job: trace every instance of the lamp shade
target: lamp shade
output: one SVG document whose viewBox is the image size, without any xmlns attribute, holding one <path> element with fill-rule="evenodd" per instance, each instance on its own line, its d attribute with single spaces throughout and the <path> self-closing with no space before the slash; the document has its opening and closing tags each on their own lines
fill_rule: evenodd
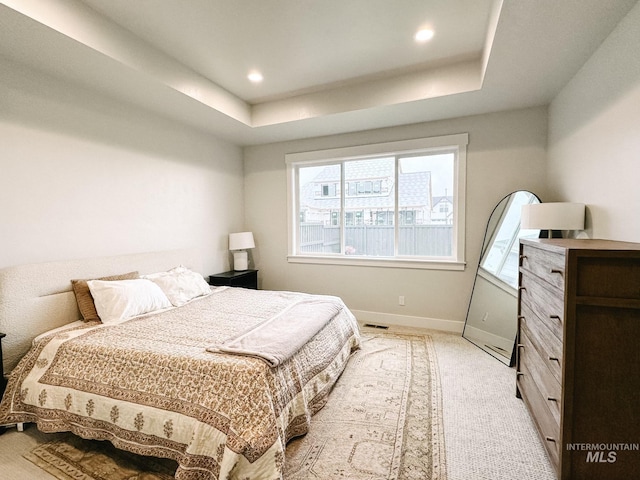
<svg viewBox="0 0 640 480">
<path fill-rule="evenodd" d="M 243 250 L 248 249 L 255 248 L 254 238 L 252 232 L 240 232 L 238 233 L 231 233 L 229 236 L 229 250 Z"/>
<path fill-rule="evenodd" d="M 558 202 L 550 202 L 548 203 L 528 204 L 522 206 L 521 219 L 521 228 L 526 229 L 557 230 L 580 230 L 584 229 L 585 210 L 585 205 L 580 203 Z"/>
</svg>

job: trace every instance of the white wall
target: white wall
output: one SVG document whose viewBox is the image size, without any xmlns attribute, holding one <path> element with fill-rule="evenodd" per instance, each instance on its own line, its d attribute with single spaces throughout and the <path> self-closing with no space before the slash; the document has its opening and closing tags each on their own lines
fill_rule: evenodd
<svg viewBox="0 0 640 480">
<path fill-rule="evenodd" d="M 587 233 L 590 237 L 640 242 L 640 2 L 627 15 L 576 75 L 554 99 L 549 110 L 548 179 L 552 200 L 587 203 Z"/>
<path fill-rule="evenodd" d="M 493 207 L 507 194 L 517 189 L 527 189 L 545 197 L 545 153 L 547 126 L 547 108 L 528 109 L 342 135 L 266 145 L 245 148 L 245 216 L 247 229 L 253 230 L 257 245 L 252 254 L 263 288 L 292 290 L 340 295 L 348 306 L 360 313 L 360 320 L 420 326 L 433 326 L 461 331 L 466 313 L 485 227 Z M 466 257 L 468 265 L 464 272 L 389 268 L 287 264 L 286 172 L 284 156 L 288 153 L 458 133 L 469 132 L 467 163 L 466 226 Z M 405 306 L 398 306 L 399 295 L 405 296 Z"/>
<path fill-rule="evenodd" d="M 243 227 L 242 153 L 240 148 L 135 108 L 9 62 L 0 63 L 0 267 L 17 264 L 193 247 L 201 250 L 204 275 L 228 269 L 227 234 Z"/>
</svg>

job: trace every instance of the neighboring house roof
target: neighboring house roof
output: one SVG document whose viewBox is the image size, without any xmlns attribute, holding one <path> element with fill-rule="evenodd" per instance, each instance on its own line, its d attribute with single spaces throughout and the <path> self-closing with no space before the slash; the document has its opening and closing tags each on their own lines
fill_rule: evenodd
<svg viewBox="0 0 640 480">
<path fill-rule="evenodd" d="M 453 204 L 453 196 L 435 196 L 437 197 L 433 197 L 433 205 L 434 207 L 438 205 L 440 202 L 445 201 L 451 204 Z"/>
<path fill-rule="evenodd" d="M 374 194 L 370 195 L 347 196 L 345 200 L 347 210 L 370 208 L 379 209 L 394 207 L 395 188 L 393 170 L 393 165 L 383 159 L 379 161 L 355 162 L 349 163 L 349 174 L 345 181 L 363 181 L 387 178 L 391 188 L 383 195 Z M 430 207 L 431 172 L 412 172 L 399 175 L 400 190 L 399 199 L 400 207 Z M 302 207 L 320 210 L 335 210 L 340 208 L 340 199 L 336 197 L 315 197 L 315 184 L 340 183 L 340 169 L 338 165 L 324 167 L 312 181 L 303 186 L 300 199 Z"/>
</svg>

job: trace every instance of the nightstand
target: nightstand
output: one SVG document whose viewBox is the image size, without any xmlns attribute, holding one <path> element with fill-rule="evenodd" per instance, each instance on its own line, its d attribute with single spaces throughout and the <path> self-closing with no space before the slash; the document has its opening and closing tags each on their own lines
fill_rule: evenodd
<svg viewBox="0 0 640 480">
<path fill-rule="evenodd" d="M 229 271 L 209 276 L 209 284 L 215 286 L 225 286 L 240 287 L 252 289 L 258 289 L 258 283 L 257 276 L 258 270 L 247 270 L 243 271 Z"/>
<path fill-rule="evenodd" d="M 4 375 L 3 366 L 3 362 L 2 347 L 1 340 L 7 335 L 3 333 L 0 333 L 0 399 L 1 399 L 5 390 L 7 382 L 7 380 Z"/>
</svg>

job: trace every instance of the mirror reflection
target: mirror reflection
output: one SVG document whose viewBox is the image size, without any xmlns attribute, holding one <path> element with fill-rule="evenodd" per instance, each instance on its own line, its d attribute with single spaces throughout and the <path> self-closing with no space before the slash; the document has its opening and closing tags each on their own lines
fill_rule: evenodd
<svg viewBox="0 0 640 480">
<path fill-rule="evenodd" d="M 536 195 L 527 191 L 517 191 L 506 196 L 497 204 L 489 218 L 484 237 L 478 267 L 463 333 L 463 337 L 470 341 L 491 355 L 510 366 L 514 365 L 514 349 L 517 326 L 517 301 L 519 238 L 537 238 L 540 230 L 529 230 L 519 228 L 522 205 L 541 202 Z"/>
</svg>

